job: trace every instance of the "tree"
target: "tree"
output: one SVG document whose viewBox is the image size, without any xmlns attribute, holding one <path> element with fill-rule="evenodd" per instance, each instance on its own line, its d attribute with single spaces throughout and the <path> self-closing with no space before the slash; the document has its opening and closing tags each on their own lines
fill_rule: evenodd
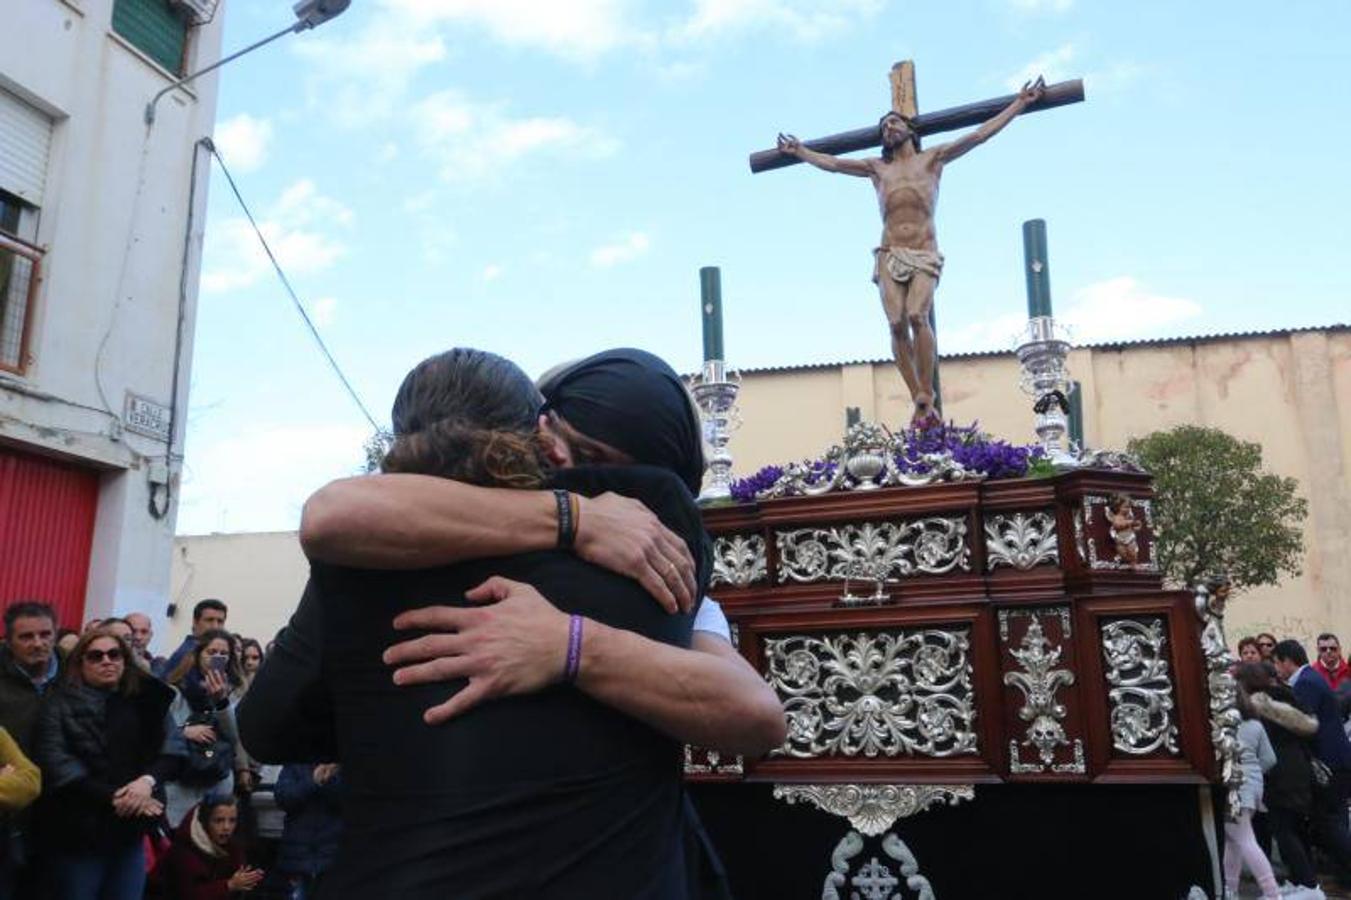
<svg viewBox="0 0 1351 900">
<path fill-rule="evenodd" d="M 1303 552 L 1302 524 L 1307 516 L 1307 502 L 1298 495 L 1296 480 L 1262 471 L 1260 444 L 1241 441 L 1218 429 L 1185 425 L 1130 441 L 1129 448 L 1154 477 L 1155 556 L 1167 579 L 1188 589 L 1209 573 L 1226 573 L 1236 590 L 1278 582 L 1283 575 L 1298 576 Z"/>
</svg>

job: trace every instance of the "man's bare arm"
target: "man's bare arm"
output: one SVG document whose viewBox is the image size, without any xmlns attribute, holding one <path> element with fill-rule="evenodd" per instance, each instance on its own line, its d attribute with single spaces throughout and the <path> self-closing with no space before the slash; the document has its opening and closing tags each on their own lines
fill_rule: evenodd
<svg viewBox="0 0 1351 900">
<path fill-rule="evenodd" d="M 958 158 L 991 138 L 1005 127 L 1030 104 L 1040 99 L 1045 93 L 1045 81 L 1039 76 L 1036 81 L 1025 84 L 1013 102 L 998 114 L 973 131 L 949 143 L 934 149 L 942 162 L 946 163 Z"/>
<path fill-rule="evenodd" d="M 691 649 L 675 647 L 586 618 L 577 687 L 600 702 L 640 720 L 677 739 L 722 752 L 758 756 L 782 744 L 786 737 L 785 715 L 775 693 L 722 637 L 696 631 Z M 532 692 L 562 680 L 570 619 L 528 585 L 494 577 L 466 595 L 470 599 L 489 604 L 479 608 L 429 607 L 400 614 L 395 620 L 396 628 L 437 632 L 392 646 L 384 655 L 386 663 L 398 667 L 394 677 L 399 685 L 432 683 L 464 678 L 470 683 L 445 702 L 426 711 L 425 720 L 437 725 L 491 698 Z"/>
<path fill-rule="evenodd" d="M 863 177 L 869 177 L 874 173 L 868 160 L 834 156 L 807 148 L 799 139 L 792 135 L 779 134 L 777 144 L 780 151 L 793 156 L 816 167 L 826 171 Z"/>
<path fill-rule="evenodd" d="M 383 474 L 344 479 L 325 485 L 305 503 L 299 538 L 308 558 L 340 565 L 382 569 L 413 569 L 553 548 L 558 538 L 557 502 L 552 492 L 480 487 L 433 476 L 406 474 Z M 662 525 L 655 515 L 638 501 L 610 493 L 594 498 L 580 497 L 574 549 L 580 558 L 638 581 L 666 610 L 691 609 L 694 600 L 695 566 L 686 544 Z"/>
</svg>

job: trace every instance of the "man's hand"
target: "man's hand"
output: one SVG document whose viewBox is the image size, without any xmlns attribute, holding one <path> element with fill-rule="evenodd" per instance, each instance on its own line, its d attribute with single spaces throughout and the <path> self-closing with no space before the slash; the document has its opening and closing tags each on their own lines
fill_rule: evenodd
<svg viewBox="0 0 1351 900">
<path fill-rule="evenodd" d="M 578 530 L 574 542 L 575 553 L 584 560 L 638 581 L 668 613 L 693 609 L 695 586 L 695 563 L 685 543 L 662 524 L 655 514 L 639 501 L 612 493 L 606 493 L 594 498 L 580 497 Z"/>
<path fill-rule="evenodd" d="M 780 133 L 777 138 L 777 147 L 780 152 L 796 157 L 800 155 L 802 147 L 800 140 L 795 136 L 791 134 Z"/>
<path fill-rule="evenodd" d="M 188 741 L 199 744 L 211 744 L 215 742 L 216 738 L 216 734 L 213 726 L 202 724 L 186 725 L 183 730 L 184 736 Z"/>
<path fill-rule="evenodd" d="M 1043 76 L 1039 76 L 1033 81 L 1026 82 L 1021 89 L 1018 96 L 1018 100 L 1025 106 L 1038 101 L 1044 97 L 1046 86 Z"/>
<path fill-rule="evenodd" d="M 249 892 L 255 889 L 262 880 L 265 874 L 263 870 L 247 866 L 239 868 L 229 879 L 226 885 L 231 892 Z"/>
<path fill-rule="evenodd" d="M 317 764 L 313 771 L 313 781 L 318 786 L 323 786 L 334 778 L 339 773 L 339 764 L 335 763 Z"/>
<path fill-rule="evenodd" d="M 468 600 L 488 604 L 482 608 L 428 607 L 399 614 L 392 624 L 399 630 L 421 629 L 442 632 L 396 644 L 384 652 L 384 663 L 395 667 L 394 682 L 400 685 L 424 684 L 466 678 L 469 684 L 446 702 L 426 710 L 424 720 L 429 724 L 440 724 L 490 698 L 534 692 L 561 679 L 565 667 L 570 619 L 529 585 L 494 576 L 465 594 Z"/>
</svg>

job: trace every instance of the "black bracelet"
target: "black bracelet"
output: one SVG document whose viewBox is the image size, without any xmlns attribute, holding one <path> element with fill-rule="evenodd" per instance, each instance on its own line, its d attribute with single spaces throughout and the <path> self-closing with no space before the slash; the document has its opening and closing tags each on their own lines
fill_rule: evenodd
<svg viewBox="0 0 1351 900">
<path fill-rule="evenodd" d="M 556 488 L 553 492 L 556 500 L 557 508 L 557 548 L 563 550 L 572 550 L 575 536 L 575 526 L 568 491 Z"/>
</svg>

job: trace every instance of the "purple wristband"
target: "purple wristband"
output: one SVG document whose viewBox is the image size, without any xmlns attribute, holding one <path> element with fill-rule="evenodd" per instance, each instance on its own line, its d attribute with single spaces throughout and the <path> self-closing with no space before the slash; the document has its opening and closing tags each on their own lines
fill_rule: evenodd
<svg viewBox="0 0 1351 900">
<path fill-rule="evenodd" d="M 566 682 L 571 683 L 575 681 L 578 675 L 580 667 L 582 648 L 583 616 L 573 613 L 570 617 L 568 647 L 563 677 Z"/>
</svg>

